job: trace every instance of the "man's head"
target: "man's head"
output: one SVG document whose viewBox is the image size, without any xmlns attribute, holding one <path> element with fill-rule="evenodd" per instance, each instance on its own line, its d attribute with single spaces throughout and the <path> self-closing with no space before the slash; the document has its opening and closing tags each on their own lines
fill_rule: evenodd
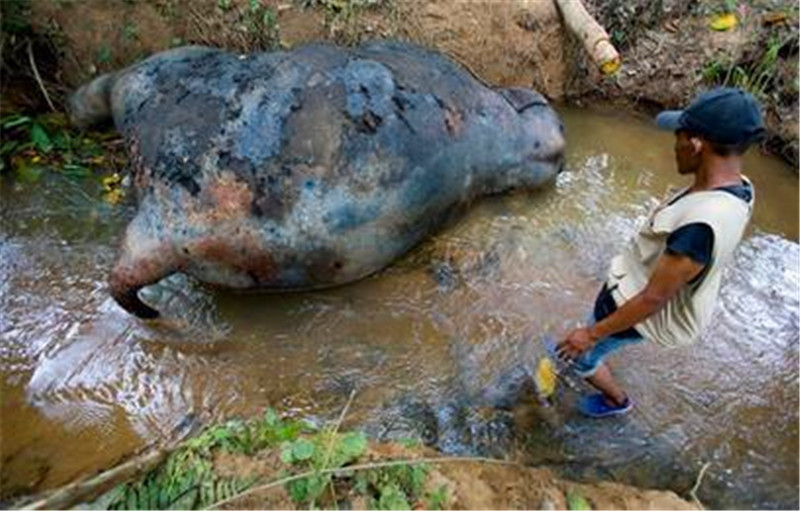
<svg viewBox="0 0 800 511">
<path fill-rule="evenodd" d="M 676 136 L 675 152 L 679 173 L 684 174 L 696 172 L 701 165 L 704 159 L 712 157 L 737 157 L 743 155 L 751 144 L 763 137 L 764 131 L 759 105 L 756 99 L 748 93 L 736 88 L 717 88 L 698 95 L 687 108 L 682 110 L 664 111 L 657 116 L 656 120 L 658 127 L 675 132 Z"/>
</svg>

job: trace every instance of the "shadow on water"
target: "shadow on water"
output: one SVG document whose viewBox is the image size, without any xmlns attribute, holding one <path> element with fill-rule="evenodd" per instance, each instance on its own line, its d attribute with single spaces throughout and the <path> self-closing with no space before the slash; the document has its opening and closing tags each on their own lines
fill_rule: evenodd
<svg viewBox="0 0 800 511">
<path fill-rule="evenodd" d="M 0 228 L 0 347 L 2 490 L 5 496 L 46 488 L 110 465 L 139 448 L 168 436 L 190 416 L 209 421 L 257 412 L 269 405 L 317 421 L 336 416 L 354 389 L 358 392 L 347 422 L 385 440 L 415 437 L 448 453 L 510 456 L 536 464 L 550 464 L 573 478 L 607 479 L 688 493 L 702 464 L 712 462 L 698 496 L 712 507 L 798 507 L 798 314 L 799 270 L 797 176 L 776 160 L 753 154 L 746 161 L 759 198 L 752 228 L 727 273 L 713 326 L 695 347 L 666 352 L 646 343 L 623 352 L 610 363 L 640 406 L 622 420 L 589 421 L 573 411 L 579 388 L 561 385 L 551 407 L 540 406 L 532 395 L 528 373 L 542 353 L 541 334 L 560 335 L 586 316 L 610 259 L 642 219 L 649 204 L 680 179 L 673 171 L 672 138 L 635 119 L 567 109 L 563 113 L 570 143 L 567 169 L 548 190 L 490 198 L 387 270 L 354 285 L 323 292 L 284 295 L 236 294 L 209 291 L 178 275 L 145 291 L 169 319 L 147 324 L 127 316 L 108 297 L 105 278 L 130 210 L 103 206 L 91 185 L 76 185 L 58 178 L 32 186 L 2 182 Z"/>
</svg>

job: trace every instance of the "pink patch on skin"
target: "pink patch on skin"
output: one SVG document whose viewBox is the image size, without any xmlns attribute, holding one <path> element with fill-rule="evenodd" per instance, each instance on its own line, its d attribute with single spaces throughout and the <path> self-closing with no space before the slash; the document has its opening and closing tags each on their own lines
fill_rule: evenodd
<svg viewBox="0 0 800 511">
<path fill-rule="evenodd" d="M 253 196 L 252 192 L 247 184 L 238 180 L 226 173 L 223 176 L 206 186 L 206 193 L 211 199 L 214 205 L 211 209 L 215 219 L 226 219 L 241 218 L 249 216 Z"/>
</svg>

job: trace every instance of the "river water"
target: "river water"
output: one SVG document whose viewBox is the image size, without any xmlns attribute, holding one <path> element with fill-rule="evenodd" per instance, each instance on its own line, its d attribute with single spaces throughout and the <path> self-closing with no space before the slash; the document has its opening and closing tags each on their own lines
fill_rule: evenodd
<svg viewBox="0 0 800 511">
<path fill-rule="evenodd" d="M 582 386 L 568 377 L 548 408 L 534 402 L 527 393 L 511 410 L 501 409 L 540 354 L 542 334 L 560 335 L 587 316 L 610 259 L 633 232 L 649 206 L 671 186 L 688 183 L 673 170 L 672 135 L 656 131 L 645 121 L 634 117 L 563 108 L 569 146 L 566 169 L 548 189 L 487 198 L 387 270 L 358 283 L 329 291 L 287 295 L 237 294 L 208 290 L 177 276 L 147 290 L 146 297 L 165 313 L 166 320 L 148 324 L 126 315 L 108 296 L 105 279 L 133 205 L 114 207 L 100 202 L 97 182 L 74 182 L 54 174 L 34 185 L 2 180 L 0 191 L 0 436 L 2 498 L 38 491 L 109 466 L 148 445 L 168 438 L 190 418 L 202 423 L 261 412 L 267 406 L 319 422 L 336 417 L 353 391 L 355 395 L 346 423 L 384 439 L 415 436 L 450 453 L 510 456 L 535 464 L 548 464 L 567 476 L 587 480 L 604 479 L 688 493 L 702 465 L 710 462 L 698 495 L 707 506 L 735 508 L 798 508 L 798 326 L 800 282 L 797 174 L 780 161 L 754 153 L 746 157 L 746 172 L 756 186 L 757 202 L 753 223 L 726 275 L 712 327 L 694 347 L 666 351 L 646 342 L 620 353 L 610 364 L 639 406 L 620 420 L 594 421 L 580 417 L 573 408 Z"/>
</svg>

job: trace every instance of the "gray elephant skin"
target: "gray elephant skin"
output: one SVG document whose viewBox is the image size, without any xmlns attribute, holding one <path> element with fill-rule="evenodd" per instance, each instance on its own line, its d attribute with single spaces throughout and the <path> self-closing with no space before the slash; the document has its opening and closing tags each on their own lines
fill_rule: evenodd
<svg viewBox="0 0 800 511">
<path fill-rule="evenodd" d="M 490 89 L 442 54 L 403 42 L 373 42 L 349 49 L 318 43 L 287 51 L 241 55 L 206 47 L 191 46 L 165 51 L 118 72 L 102 76 L 83 86 L 69 99 L 72 122 L 83 127 L 111 119 L 127 141 L 139 210 L 128 226 L 109 283 L 111 294 L 124 309 L 142 318 L 155 318 L 159 313 L 138 297 L 139 289 L 180 271 L 207 283 L 236 289 L 305 290 L 350 283 L 385 267 L 441 225 L 450 213 L 480 196 L 517 188 L 537 187 L 551 180 L 563 166 L 563 125 L 544 97 L 529 89 Z"/>
</svg>

